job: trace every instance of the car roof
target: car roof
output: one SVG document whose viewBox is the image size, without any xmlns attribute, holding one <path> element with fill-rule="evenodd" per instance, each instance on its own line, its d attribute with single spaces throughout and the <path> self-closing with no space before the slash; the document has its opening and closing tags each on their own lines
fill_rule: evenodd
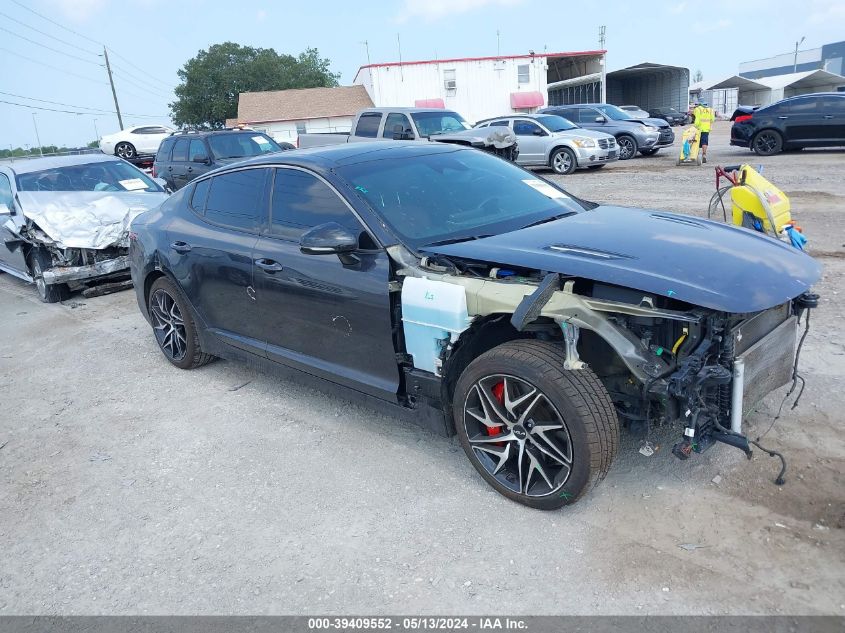
<svg viewBox="0 0 845 633">
<path fill-rule="evenodd" d="M 258 130 L 251 129 L 225 128 L 227 129 L 213 130 L 205 130 L 173 131 L 166 140 L 177 138 L 201 138 L 214 135 L 231 134 L 246 134 L 255 135 L 260 134 L 268 136 L 266 132 Z"/>
<path fill-rule="evenodd" d="M 490 117 L 477 121 L 477 123 L 481 123 L 493 120 L 508 118 L 520 118 L 537 119 L 541 116 L 549 116 L 548 114 L 540 112 L 536 113 L 513 113 Z"/>
<path fill-rule="evenodd" d="M 246 166 L 275 165 L 285 165 L 298 166 L 316 169 L 329 170 L 335 167 L 350 165 L 373 160 L 387 160 L 435 154 L 444 154 L 457 151 L 467 151 L 471 148 L 459 145 L 435 142 L 396 141 L 387 142 L 376 141 L 372 142 L 350 143 L 321 147 L 282 151 L 251 158 L 210 172 L 211 176 L 225 171 Z"/>
<path fill-rule="evenodd" d="M 416 113 L 441 112 L 439 113 L 447 112 L 454 113 L 454 110 L 443 108 L 428 108 L 406 107 L 373 107 L 371 108 L 367 108 L 361 111 L 361 113 L 368 112 L 386 113 L 390 112 L 407 113 Z"/>
<path fill-rule="evenodd" d="M 4 159 L 0 161 L 0 165 L 8 168 L 16 174 L 22 174 L 56 168 L 100 162 L 116 162 L 122 160 L 112 156 L 100 153 L 92 153 L 90 154 L 83 154 L 29 158 Z"/>
</svg>

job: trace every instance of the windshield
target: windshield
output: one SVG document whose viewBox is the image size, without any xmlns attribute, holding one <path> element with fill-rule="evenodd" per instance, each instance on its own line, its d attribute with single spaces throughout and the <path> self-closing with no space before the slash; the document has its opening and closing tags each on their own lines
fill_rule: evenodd
<svg viewBox="0 0 845 633">
<path fill-rule="evenodd" d="M 553 132 L 565 131 L 575 129 L 579 127 L 563 117 L 555 115 L 547 115 L 543 116 L 538 116 L 537 120 L 548 129 Z"/>
<path fill-rule="evenodd" d="M 404 243 L 414 249 L 437 242 L 458 240 L 509 232 L 546 219 L 579 212 L 585 209 L 580 203 L 558 188 L 509 162 L 480 150 L 457 150 L 363 162 L 336 169 L 365 199 Z"/>
<path fill-rule="evenodd" d="M 596 107 L 610 119 L 615 120 L 630 120 L 633 118 L 630 114 L 615 106 L 611 105 L 602 105 Z"/>
<path fill-rule="evenodd" d="M 131 191 L 162 192 L 162 188 L 142 172 L 134 167 L 122 161 L 114 160 L 67 166 L 20 174 L 17 179 L 19 191 L 87 191 L 120 192 Z"/>
<path fill-rule="evenodd" d="M 420 136 L 429 136 L 449 132 L 470 129 L 470 127 L 460 115 L 454 112 L 448 111 L 436 111 L 432 112 L 420 112 L 412 113 L 411 116 L 415 123 L 419 132 Z"/>
<path fill-rule="evenodd" d="M 209 144 L 215 159 L 238 158 L 243 158 L 256 156 L 264 154 L 282 151 L 281 147 L 271 138 L 261 133 L 234 133 L 230 134 L 212 134 L 209 138 Z"/>
</svg>

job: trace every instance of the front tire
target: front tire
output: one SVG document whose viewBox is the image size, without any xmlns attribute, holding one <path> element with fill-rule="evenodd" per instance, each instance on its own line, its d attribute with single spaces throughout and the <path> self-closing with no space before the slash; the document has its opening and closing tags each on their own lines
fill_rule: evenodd
<svg viewBox="0 0 845 633">
<path fill-rule="evenodd" d="M 41 301 L 45 303 L 54 303 L 62 301 L 68 298 L 70 294 L 69 287 L 65 284 L 47 284 L 43 278 L 43 271 L 52 267 L 52 260 L 49 254 L 44 249 L 37 248 L 32 250 L 29 256 L 30 271 L 36 286 L 37 293 Z"/>
<path fill-rule="evenodd" d="M 617 144 L 619 147 L 619 160 L 628 160 L 634 158 L 638 150 L 637 142 L 635 138 L 629 135 L 620 135 L 617 139 Z"/>
<path fill-rule="evenodd" d="M 783 142 L 782 136 L 777 131 L 771 130 L 765 130 L 756 134 L 752 140 L 752 149 L 757 155 L 764 156 L 769 156 L 782 152 Z"/>
<path fill-rule="evenodd" d="M 137 154 L 136 149 L 131 143 L 125 142 L 119 142 L 115 147 L 115 155 L 121 158 L 126 159 L 130 159 L 134 158 Z"/>
<path fill-rule="evenodd" d="M 562 345 L 532 340 L 516 340 L 496 347 L 477 358 L 465 369 L 458 380 L 453 401 L 453 415 L 460 443 L 474 467 L 495 490 L 507 498 L 537 509 L 552 510 L 573 503 L 605 477 L 617 451 L 619 440 L 619 426 L 615 410 L 608 393 L 595 374 L 588 368 L 571 371 L 563 370 L 565 355 Z"/>
<path fill-rule="evenodd" d="M 161 277 L 152 284 L 148 298 L 148 310 L 155 337 L 160 349 L 169 362 L 180 369 L 195 369 L 210 362 L 214 357 L 202 351 L 196 328 L 187 305 L 181 293 L 171 281 L 165 277 Z"/>
<path fill-rule="evenodd" d="M 558 148 L 552 155 L 550 161 L 550 166 L 555 173 L 562 175 L 568 175 L 574 172 L 577 167 L 577 159 L 573 151 L 567 148 Z"/>
</svg>

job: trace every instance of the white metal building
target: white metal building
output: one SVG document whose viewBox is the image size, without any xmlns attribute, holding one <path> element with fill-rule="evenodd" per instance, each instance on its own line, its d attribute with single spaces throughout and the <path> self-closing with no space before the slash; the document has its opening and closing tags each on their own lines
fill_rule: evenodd
<svg viewBox="0 0 845 633">
<path fill-rule="evenodd" d="M 600 72 L 604 51 L 593 51 L 562 53 L 531 53 L 524 55 L 444 59 L 371 64 L 360 67 L 352 83 L 364 86 L 376 106 L 441 107 L 456 111 L 471 122 L 485 118 L 515 112 L 533 112 L 548 104 L 548 87 L 550 83 Z"/>
<path fill-rule="evenodd" d="M 835 91 L 845 86 L 845 77 L 822 70 L 816 70 L 750 79 L 737 74 L 714 83 L 702 82 L 690 86 L 690 94 L 691 100 L 707 101 L 716 110 L 730 115 L 737 105 L 765 106 L 785 98 L 809 93 Z M 726 95 L 727 102 L 720 108 L 720 95 Z"/>
</svg>

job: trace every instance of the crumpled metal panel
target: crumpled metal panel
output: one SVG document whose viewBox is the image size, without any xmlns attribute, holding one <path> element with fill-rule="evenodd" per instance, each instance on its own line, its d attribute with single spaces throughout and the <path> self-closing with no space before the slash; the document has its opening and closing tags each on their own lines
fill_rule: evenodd
<svg viewBox="0 0 845 633">
<path fill-rule="evenodd" d="M 113 245 L 127 245 L 127 240 L 129 225 L 136 216 L 161 204 L 167 197 L 167 193 L 151 192 L 72 192 L 22 191 L 18 195 L 24 215 L 33 222 L 61 248 L 103 249 Z"/>
<path fill-rule="evenodd" d="M 75 266 L 59 266 L 43 271 L 43 278 L 46 283 L 54 284 L 93 278 L 118 272 L 129 269 L 129 257 L 125 255 L 113 259 L 101 261 L 91 265 Z"/>
<path fill-rule="evenodd" d="M 468 142 L 474 145 L 492 146 L 498 149 L 503 149 L 517 144 L 517 138 L 509 127 L 501 126 L 493 126 L 482 128 L 474 128 L 467 130 L 463 130 L 434 135 L 430 136 L 430 140 L 434 141 L 450 143 L 457 142 Z"/>
</svg>

